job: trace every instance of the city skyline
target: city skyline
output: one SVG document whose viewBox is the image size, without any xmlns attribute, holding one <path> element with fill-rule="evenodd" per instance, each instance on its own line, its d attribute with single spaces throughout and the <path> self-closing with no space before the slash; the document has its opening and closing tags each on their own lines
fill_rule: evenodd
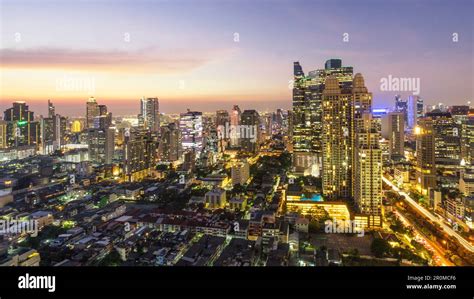
<svg viewBox="0 0 474 299">
<path fill-rule="evenodd" d="M 141 97 L 159 97 L 161 112 L 178 113 L 186 110 L 213 111 L 230 108 L 235 103 L 246 109 L 269 110 L 291 108 L 291 62 L 300 61 L 306 72 L 322 68 L 321 62 L 333 58 L 342 58 L 346 66 L 354 66 L 354 73 L 363 73 L 368 88 L 373 92 L 373 108 L 392 107 L 395 95 L 400 93 L 404 99 L 413 93 L 405 91 L 382 91 L 380 80 L 390 76 L 402 78 L 418 78 L 420 82 L 420 95 L 428 106 L 439 102 L 461 105 L 473 100 L 473 87 L 472 34 L 469 30 L 472 1 L 454 1 L 448 6 L 440 1 L 391 1 L 376 4 L 372 1 L 364 1 L 365 6 L 347 1 L 306 1 L 232 2 L 200 1 L 196 3 L 188 1 L 169 2 L 157 1 L 142 1 L 140 5 L 132 6 L 127 0 L 110 7 L 110 0 L 96 3 L 80 2 L 61 7 L 54 1 L 38 4 L 31 1 L 1 1 L 2 16 L 0 105 L 2 110 L 19 100 L 26 101 L 37 114 L 47 115 L 47 100 L 52 99 L 61 115 L 80 116 L 85 113 L 82 107 L 89 96 L 93 96 L 116 115 L 137 114 Z M 72 79 L 89 86 L 70 90 L 57 84 Z M 34 19 L 40 26 L 32 26 L 30 19 Z M 453 33 L 457 33 L 457 42 L 453 41 Z M 64 26 L 55 26 L 60 21 Z"/>
<path fill-rule="evenodd" d="M 474 266 L 474 105 L 472 77 L 472 33 L 469 13 L 472 3 L 458 0 L 448 7 L 440 0 L 347 1 L 263 0 L 259 2 L 203 0 L 153 1 L 107 1 L 77 1 L 65 6 L 54 0 L 39 5 L 31 1 L 0 0 L 2 11 L 1 65 L 0 118 L 0 266 L 41 266 L 262 267 L 322 267 Z M 437 284 L 435 289 L 456 288 L 458 277 L 446 276 L 447 284 Z"/>
</svg>

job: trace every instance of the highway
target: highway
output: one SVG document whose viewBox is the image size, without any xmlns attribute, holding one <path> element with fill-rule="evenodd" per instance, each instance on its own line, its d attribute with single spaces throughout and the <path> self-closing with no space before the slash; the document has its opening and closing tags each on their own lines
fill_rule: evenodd
<svg viewBox="0 0 474 299">
<path fill-rule="evenodd" d="M 450 236 L 454 237 L 458 240 L 461 245 L 471 252 L 474 252 L 474 246 L 451 228 L 420 205 L 414 200 L 405 192 L 401 190 L 396 186 L 389 180 L 383 176 L 383 181 L 390 186 L 393 190 L 397 192 L 404 197 L 406 202 L 407 202 L 418 211 L 427 218 L 436 223 L 440 225 L 443 230 Z"/>
</svg>

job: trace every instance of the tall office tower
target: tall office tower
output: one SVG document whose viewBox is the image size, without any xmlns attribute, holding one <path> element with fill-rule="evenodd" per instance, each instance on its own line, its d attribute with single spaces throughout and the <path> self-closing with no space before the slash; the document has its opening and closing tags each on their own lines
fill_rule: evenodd
<svg viewBox="0 0 474 299">
<path fill-rule="evenodd" d="M 218 131 L 217 131 L 219 139 L 218 138 L 218 143 L 219 151 L 223 152 L 227 146 L 229 139 L 228 132 L 226 132 L 226 128 L 230 127 L 230 118 L 229 114 L 227 110 L 220 110 L 216 111 L 216 121 L 215 125 Z"/>
<path fill-rule="evenodd" d="M 470 163 L 469 156 L 469 134 L 468 130 L 469 114 L 470 107 L 466 105 L 467 106 L 451 106 L 451 114 L 455 124 L 459 127 L 460 131 L 460 152 L 460 156 L 462 163 Z"/>
<path fill-rule="evenodd" d="M 408 104 L 407 119 L 408 127 L 410 130 L 414 129 L 417 124 L 417 119 L 422 118 L 424 113 L 424 109 L 423 100 L 418 96 L 409 96 L 408 99 Z"/>
<path fill-rule="evenodd" d="M 203 137 L 203 150 L 200 157 L 199 162 L 201 166 L 208 167 L 213 166 L 217 162 L 218 154 L 221 150 L 219 136 L 218 138 L 218 133 L 217 128 L 216 129 L 214 126 L 206 128 L 205 133 Z"/>
<path fill-rule="evenodd" d="M 173 162 L 179 160 L 181 155 L 181 141 L 180 132 L 177 127 L 176 123 L 170 123 L 166 126 L 161 127 L 161 137 L 158 149 L 159 160 L 165 162 Z"/>
<path fill-rule="evenodd" d="M 341 89 L 338 80 L 336 76 L 331 76 L 326 79 L 322 105 L 323 109 L 322 150 L 323 148 L 323 194 L 325 198 L 334 200 L 347 199 L 351 197 L 352 189 L 352 140 L 353 120 L 352 89 Z"/>
<path fill-rule="evenodd" d="M 91 128 L 87 130 L 87 139 L 89 150 L 89 157 L 91 161 L 95 163 L 100 165 L 105 164 L 111 164 L 113 158 L 114 150 L 115 130 L 111 128 L 105 129 L 95 128 Z"/>
<path fill-rule="evenodd" d="M 197 159 L 200 155 L 203 148 L 203 121 L 202 112 L 190 111 L 188 109 L 188 112 L 180 114 L 179 127 L 181 132 L 182 146 L 183 151 L 193 151 Z"/>
<path fill-rule="evenodd" d="M 271 138 L 272 134 L 273 121 L 272 114 L 265 113 L 265 114 L 260 115 L 260 131 L 261 141 L 266 140 Z"/>
<path fill-rule="evenodd" d="M 296 172 L 300 172 L 306 174 L 310 174 L 314 176 L 319 176 L 322 162 L 322 113 L 323 109 L 321 105 L 323 92 L 326 78 L 332 75 L 336 76 L 339 82 L 340 87 L 345 89 L 352 87 L 353 79 L 353 67 L 342 67 L 342 61 L 338 59 L 332 59 L 325 62 L 325 68 L 309 72 L 306 77 L 299 62 L 294 62 L 293 114 L 292 124 L 293 162 Z"/>
<path fill-rule="evenodd" d="M 337 69 L 342 67 L 342 61 L 339 59 L 330 59 L 325 62 L 325 69 Z"/>
<path fill-rule="evenodd" d="M 466 136 L 468 147 L 466 151 L 466 162 L 471 165 L 474 165 L 474 109 L 470 109 L 470 111 L 468 117 L 466 128 Z"/>
<path fill-rule="evenodd" d="M 146 128 L 153 132 L 159 132 L 160 128 L 160 119 L 159 106 L 159 102 L 158 98 L 144 98 L 144 96 L 141 100 L 140 111 L 139 119 L 141 124 Z"/>
<path fill-rule="evenodd" d="M 4 121 L 5 120 L 0 120 L 0 149 L 4 149 L 8 147 L 8 122 Z"/>
<path fill-rule="evenodd" d="M 389 111 L 389 109 L 385 108 L 378 108 L 376 109 L 372 109 L 372 116 L 378 131 L 382 131 L 382 122 L 384 118 L 388 115 Z"/>
<path fill-rule="evenodd" d="M 407 127 L 408 125 L 408 100 L 406 100 L 402 99 L 400 95 L 396 95 L 395 98 L 395 112 L 399 112 L 403 113 L 405 125 L 404 127 Z"/>
<path fill-rule="evenodd" d="M 33 146 L 38 146 L 40 139 L 40 124 L 36 121 L 34 121 L 34 112 L 30 111 L 28 105 L 24 102 L 18 101 L 13 103 L 13 107 L 9 108 L 4 111 L 4 121 L 6 121 L 6 141 L 7 147 L 15 147 L 28 145 Z"/>
<path fill-rule="evenodd" d="M 151 170 L 155 166 L 157 159 L 157 154 L 158 144 L 156 135 L 147 129 L 132 129 L 126 131 L 124 135 L 124 143 L 123 170 L 124 180 L 131 182 L 138 181 L 148 176 Z"/>
<path fill-rule="evenodd" d="M 358 212 L 369 217 L 367 226 L 372 227 L 380 227 L 382 224 L 381 214 L 382 192 L 382 151 L 379 145 L 380 134 L 370 113 L 363 113 L 360 117 L 359 122 L 355 136 L 354 151 L 355 153 L 354 157 L 355 161 L 354 166 L 354 197 Z"/>
<path fill-rule="evenodd" d="M 458 166 L 461 161 L 461 125 L 456 124 L 450 112 L 442 112 L 437 109 L 425 114 L 432 119 L 435 138 L 435 160 L 437 166 Z"/>
<path fill-rule="evenodd" d="M 354 76 L 352 90 L 353 96 L 354 114 L 355 118 L 362 118 L 363 113 L 371 113 L 372 107 L 372 93 L 369 93 L 365 85 L 364 79 L 362 74 L 358 73 Z"/>
<path fill-rule="evenodd" d="M 240 141 L 238 131 L 237 133 L 240 124 L 241 118 L 241 111 L 238 105 L 234 105 L 230 116 L 230 122 L 231 128 L 234 128 L 233 132 L 231 132 L 230 137 L 230 147 L 235 148 L 240 146 Z"/>
<path fill-rule="evenodd" d="M 272 134 L 278 134 L 282 133 L 283 128 L 284 124 L 284 119 L 283 110 L 278 108 L 276 112 L 272 114 Z"/>
<path fill-rule="evenodd" d="M 87 102 L 86 105 L 86 128 L 94 128 L 94 119 L 95 117 L 100 115 L 99 105 L 98 105 L 96 100 L 94 97 L 90 97 Z"/>
<path fill-rule="evenodd" d="M 57 148 L 60 148 L 66 144 L 66 140 L 67 122 L 67 118 L 59 115 L 60 114 L 55 114 L 54 118 L 55 120 L 55 126 L 54 128 L 55 132 L 54 136 L 55 140 L 55 144 Z"/>
<path fill-rule="evenodd" d="M 372 107 L 372 93 L 369 93 L 365 85 L 363 76 L 358 72 L 354 77 L 353 81 L 352 90 L 352 104 L 353 108 L 351 126 L 352 129 L 351 136 L 355 137 L 357 132 L 363 127 L 364 120 L 362 116 L 368 113 L 371 113 Z M 352 154 L 352 171 L 356 170 L 355 169 L 356 156 L 355 145 L 356 139 L 352 137 L 351 141 L 352 143 L 351 148 L 353 149 Z M 354 198 L 354 189 L 352 189 L 351 194 Z M 373 119 L 371 116 L 371 121 Z M 375 121 L 374 124 L 375 127 Z"/>
<path fill-rule="evenodd" d="M 48 117 L 50 118 L 54 117 L 55 113 L 55 108 L 51 101 L 48 98 Z"/>
<path fill-rule="evenodd" d="M 216 127 L 223 126 L 230 124 L 230 118 L 229 114 L 227 110 L 217 110 L 216 113 Z"/>
<path fill-rule="evenodd" d="M 415 129 L 416 141 L 416 157 L 417 161 L 416 166 L 416 179 L 419 191 L 423 194 L 428 194 L 428 188 L 435 188 L 437 184 L 436 181 L 435 149 L 435 135 L 433 127 L 433 120 L 428 117 L 418 119 L 418 125 Z"/>
<path fill-rule="evenodd" d="M 399 159 L 404 157 L 404 142 L 405 136 L 404 127 L 405 123 L 404 116 L 404 112 L 391 112 L 382 118 L 382 137 L 389 141 L 389 151 L 391 159 Z"/>
<path fill-rule="evenodd" d="M 41 146 L 42 154 L 47 155 L 53 153 L 55 150 L 54 146 L 55 122 L 55 118 L 53 117 L 48 117 L 46 118 L 41 118 L 40 124 L 41 128 Z"/>
<path fill-rule="evenodd" d="M 260 143 L 260 116 L 256 110 L 245 110 L 241 115 L 240 139 L 241 147 L 242 151 L 256 153 L 259 151 Z"/>
<path fill-rule="evenodd" d="M 41 117 L 40 125 L 41 137 L 41 145 L 42 153 L 47 155 L 52 153 L 57 150 L 66 143 L 65 138 L 67 126 L 67 118 L 55 113 L 55 108 L 52 102 L 48 100 L 48 118 Z"/>
</svg>

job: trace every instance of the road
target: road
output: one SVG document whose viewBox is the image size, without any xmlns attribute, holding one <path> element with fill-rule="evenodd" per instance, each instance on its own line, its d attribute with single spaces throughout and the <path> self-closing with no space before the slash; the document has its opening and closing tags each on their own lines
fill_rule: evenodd
<svg viewBox="0 0 474 299">
<path fill-rule="evenodd" d="M 454 266 L 454 264 L 443 256 L 445 255 L 445 250 L 434 242 L 433 242 L 419 230 L 415 224 L 410 222 L 396 207 L 394 210 L 395 213 L 404 224 L 413 228 L 413 231 L 415 236 L 415 240 L 423 245 L 423 246 L 434 254 L 433 256 L 435 263 L 439 266 Z"/>
<path fill-rule="evenodd" d="M 383 176 L 383 181 L 391 187 L 395 191 L 404 197 L 405 201 L 408 203 L 420 213 L 427 218 L 436 223 L 443 229 L 445 233 L 456 238 L 461 245 L 471 252 L 474 252 L 474 246 L 460 235 L 438 218 L 436 217 L 427 210 L 420 205 L 414 200 L 405 192 L 401 190 L 396 186 L 389 180 Z"/>
</svg>

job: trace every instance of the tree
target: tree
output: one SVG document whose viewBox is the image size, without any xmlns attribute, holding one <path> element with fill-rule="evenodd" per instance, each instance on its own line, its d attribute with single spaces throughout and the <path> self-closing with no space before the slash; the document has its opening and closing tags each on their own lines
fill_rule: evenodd
<svg viewBox="0 0 474 299">
<path fill-rule="evenodd" d="M 391 248 L 389 244 L 386 240 L 379 238 L 375 238 L 372 243 L 371 246 L 371 252 L 377 257 L 382 257 L 387 254 L 389 253 Z"/>
</svg>

